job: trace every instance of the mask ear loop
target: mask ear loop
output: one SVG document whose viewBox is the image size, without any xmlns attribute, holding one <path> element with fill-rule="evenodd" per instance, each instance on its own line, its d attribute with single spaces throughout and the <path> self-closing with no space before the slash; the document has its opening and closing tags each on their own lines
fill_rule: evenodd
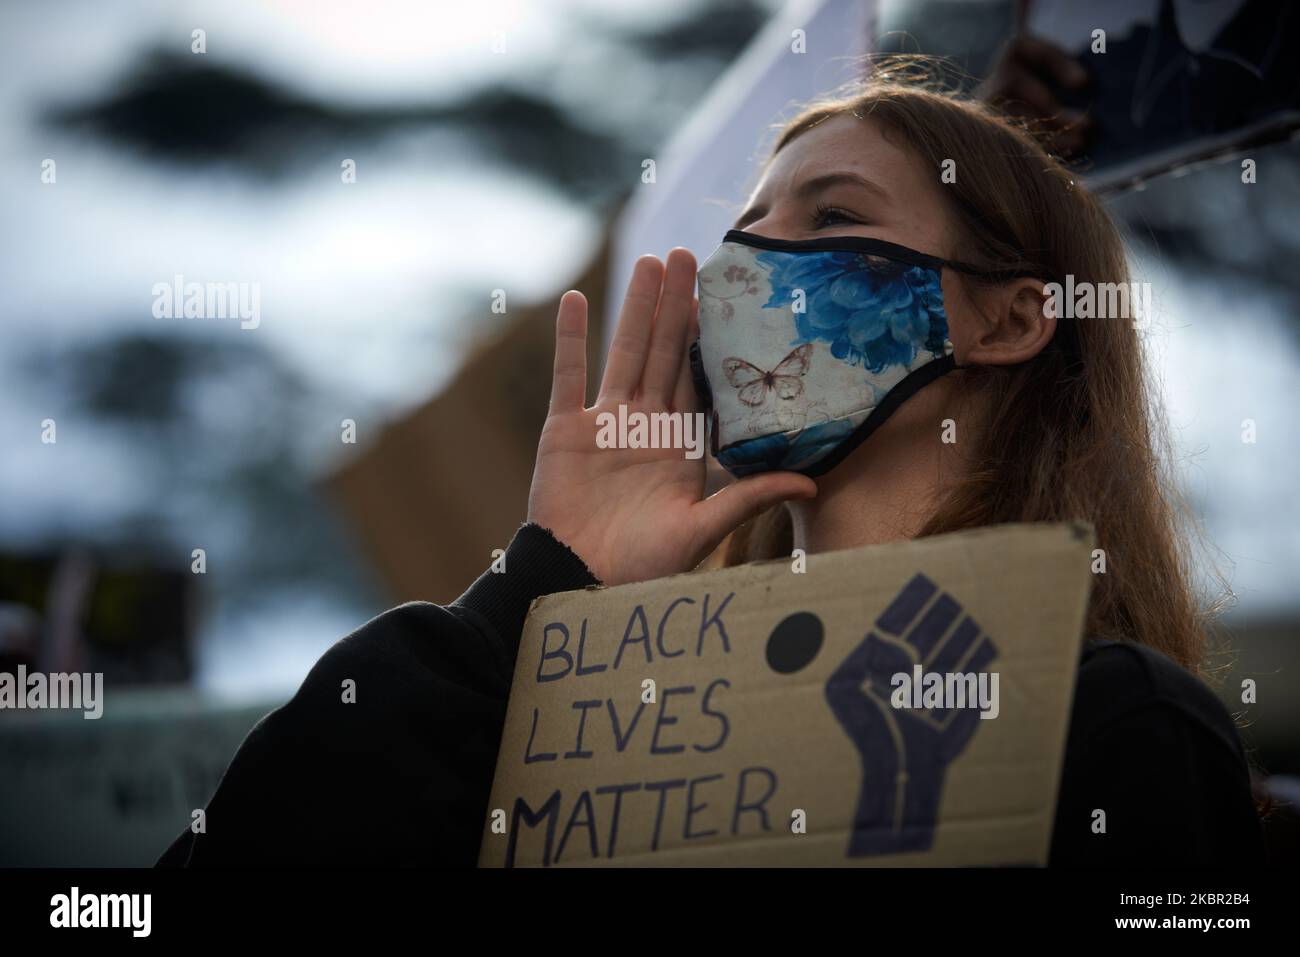
<svg viewBox="0 0 1300 957">
<path fill-rule="evenodd" d="M 826 456 L 807 468 L 796 470 L 810 477 L 820 476 L 841 462 L 863 442 L 906 400 L 932 382 L 958 368 L 953 353 L 932 360 L 914 370 L 889 390 L 882 401 L 846 440 L 838 445 Z"/>
<path fill-rule="evenodd" d="M 1036 270 L 1022 269 L 1001 269 L 989 270 L 956 260 L 941 260 L 944 266 L 965 274 L 1000 282 L 1021 278 L 1037 278 Z"/>
<path fill-rule="evenodd" d="M 956 260 L 940 260 L 944 266 L 958 272 L 978 278 L 990 280 L 994 282 L 1004 282 L 1024 278 L 1038 278 L 1036 270 L 1022 269 L 1001 269 L 989 270 Z M 953 368 L 965 368 L 955 362 L 955 357 Z"/>
<path fill-rule="evenodd" d="M 909 398 L 934 381 L 962 367 L 958 364 L 954 353 L 947 353 L 912 371 L 892 388 L 880 403 L 848 438 L 825 457 L 812 465 L 799 471 L 810 477 L 818 477 L 840 463 L 860 445 Z M 965 274 L 1000 282 L 1018 278 L 1035 278 L 1033 273 L 1026 270 L 987 270 L 960 261 L 940 260 L 943 265 Z"/>
<path fill-rule="evenodd" d="M 829 454 L 812 465 L 795 471 L 813 478 L 822 475 L 841 462 L 869 437 L 906 400 L 930 383 L 959 368 L 954 352 L 937 358 L 914 370 L 890 389 L 883 400 L 845 441 L 836 446 Z M 707 414 L 712 415 L 713 407 L 712 392 L 704 371 L 699 338 L 690 345 L 689 358 L 693 383 L 698 397 Z M 1034 273 L 1027 270 L 988 270 L 956 260 L 938 260 L 942 265 L 965 274 L 1001 282 L 1019 278 L 1037 278 Z M 715 424 L 712 435 L 711 452 L 716 458 L 719 451 Z"/>
</svg>

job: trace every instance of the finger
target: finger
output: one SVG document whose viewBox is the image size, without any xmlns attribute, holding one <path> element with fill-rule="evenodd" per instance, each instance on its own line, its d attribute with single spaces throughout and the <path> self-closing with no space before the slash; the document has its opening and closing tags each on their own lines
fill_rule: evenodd
<svg viewBox="0 0 1300 957">
<path fill-rule="evenodd" d="M 693 298 L 690 317 L 685 338 L 685 346 L 678 371 L 676 385 L 674 390 L 672 407 L 674 411 L 695 411 L 699 409 L 699 398 L 696 392 L 690 361 L 690 347 L 699 338 L 698 318 L 699 302 L 697 298 Z"/>
<path fill-rule="evenodd" d="M 651 334 L 639 393 L 648 403 L 665 406 L 674 393 L 686 348 L 686 337 L 689 326 L 696 278 L 696 261 L 688 250 L 678 247 L 668 253 L 663 286 Z"/>
<path fill-rule="evenodd" d="M 663 280 L 664 266 L 655 256 L 641 256 L 635 265 L 608 354 L 597 402 L 625 400 L 631 397 L 640 381 L 645 362 L 647 346 Z"/>
<path fill-rule="evenodd" d="M 551 413 L 583 409 L 585 401 L 586 377 L 587 302 L 583 294 L 571 289 L 561 297 L 557 314 L 555 351 L 550 406 Z"/>
<path fill-rule="evenodd" d="M 728 534 L 746 522 L 772 507 L 786 500 L 814 498 L 817 493 L 816 483 L 810 478 L 797 473 L 782 471 L 752 476 L 733 483 L 693 506 L 696 522 L 699 551 L 711 550 Z"/>
<path fill-rule="evenodd" d="M 1068 108 L 1061 111 L 1060 118 L 1063 129 L 1073 131 L 1085 131 L 1093 127 L 1093 119 L 1089 112 Z"/>
<path fill-rule="evenodd" d="M 1018 72 L 1010 81 L 1002 94 L 1002 101 L 1019 112 L 1044 117 L 1054 117 L 1061 109 L 1061 105 L 1049 88 L 1039 79 L 1025 72 Z"/>
<path fill-rule="evenodd" d="M 909 627 L 938 590 L 936 585 L 922 573 L 916 573 L 878 617 L 875 624 L 877 628 L 889 635 L 900 636 Z"/>
<path fill-rule="evenodd" d="M 926 660 L 961 612 L 961 607 L 948 593 L 942 593 L 926 611 L 921 620 L 906 636 L 906 640 L 914 649 L 921 660 Z"/>
<path fill-rule="evenodd" d="M 862 645 L 867 649 L 866 660 L 866 674 L 871 675 L 888 676 L 911 669 L 916 662 L 910 649 L 894 640 L 884 638 L 872 631 Z"/>
<path fill-rule="evenodd" d="M 1084 153 L 1089 139 L 1084 129 L 1071 127 L 1056 132 L 1050 141 L 1050 147 L 1060 157 L 1068 160 L 1079 156 Z"/>
<path fill-rule="evenodd" d="M 980 634 L 980 627 L 967 615 L 960 622 L 953 631 L 933 653 L 925 663 L 929 671 L 944 673 L 956 672 Z"/>
<path fill-rule="evenodd" d="M 1071 90 L 1080 89 L 1086 85 L 1088 78 L 1087 70 L 1063 49 L 1050 41 L 1037 37 L 1022 35 L 1018 40 L 1014 48 L 1014 53 L 1021 62 L 1032 68 L 1040 75 L 1051 78 L 1063 88 Z"/>
</svg>

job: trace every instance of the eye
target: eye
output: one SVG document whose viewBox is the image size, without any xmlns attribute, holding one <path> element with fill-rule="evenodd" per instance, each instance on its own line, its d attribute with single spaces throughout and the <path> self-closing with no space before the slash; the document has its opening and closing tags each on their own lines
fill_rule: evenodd
<svg viewBox="0 0 1300 957">
<path fill-rule="evenodd" d="M 846 224 L 846 223 L 861 224 L 862 220 L 853 214 L 839 207 L 818 204 L 813 215 L 814 228 L 826 228 L 830 226 Z"/>
</svg>

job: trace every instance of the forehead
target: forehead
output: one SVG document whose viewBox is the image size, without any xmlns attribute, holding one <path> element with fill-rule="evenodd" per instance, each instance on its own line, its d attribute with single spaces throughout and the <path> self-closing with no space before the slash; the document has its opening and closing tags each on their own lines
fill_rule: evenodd
<svg viewBox="0 0 1300 957">
<path fill-rule="evenodd" d="M 946 217 L 939 188 L 940 169 L 930 170 L 906 145 L 899 135 L 886 133 L 881 125 L 869 119 L 842 114 L 827 119 L 795 138 L 771 159 L 750 200 L 773 206 L 792 194 L 801 182 L 826 174 L 845 171 L 857 174 L 881 187 L 884 194 L 873 199 L 899 216 L 927 219 L 940 229 Z"/>
<path fill-rule="evenodd" d="M 843 166 L 860 171 L 881 170 L 901 173 L 909 166 L 909 158 L 896 136 L 886 136 L 881 125 L 869 118 L 861 118 L 848 114 L 839 114 L 821 121 L 792 140 L 774 157 L 768 168 L 769 173 L 780 174 L 818 160 L 834 166 Z"/>
</svg>

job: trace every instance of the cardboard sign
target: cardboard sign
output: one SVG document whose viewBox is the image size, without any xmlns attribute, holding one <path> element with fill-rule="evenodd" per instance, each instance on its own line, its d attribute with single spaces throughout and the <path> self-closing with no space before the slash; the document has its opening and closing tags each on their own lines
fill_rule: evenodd
<svg viewBox="0 0 1300 957">
<path fill-rule="evenodd" d="M 281 701 L 222 702 L 195 695 L 186 689 L 106 689 L 103 717 L 86 721 L 79 709 L 0 712 L 0 867 L 148 867 L 192 821 L 192 810 L 206 806 L 238 747 L 255 723 Z"/>
<path fill-rule="evenodd" d="M 1004 525 L 952 535 L 684 575 L 633 585 L 549 595 L 535 601 L 523 631 L 480 857 L 482 866 L 659 865 L 1033 865 L 1046 863 L 1083 623 L 1091 584 L 1092 530 L 1080 524 Z"/>
<path fill-rule="evenodd" d="M 1277 55 L 1278 50 L 1293 49 L 1300 38 L 1300 22 L 1289 5 L 1257 0 L 1204 0 L 1195 4 L 1126 0 L 1034 0 L 1029 9 L 1028 32 L 1057 44 L 1089 71 L 1089 85 L 1086 93 L 1061 95 L 1064 106 L 1089 112 L 1094 125 L 1084 178 L 1093 190 L 1120 189 L 1172 169 L 1289 139 L 1300 124 L 1300 59 Z"/>
</svg>

